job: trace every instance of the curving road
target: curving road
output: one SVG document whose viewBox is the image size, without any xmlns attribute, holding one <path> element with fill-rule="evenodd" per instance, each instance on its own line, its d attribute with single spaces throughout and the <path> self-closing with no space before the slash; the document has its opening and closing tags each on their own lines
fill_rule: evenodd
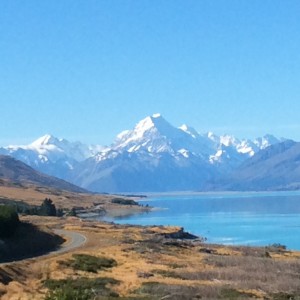
<svg viewBox="0 0 300 300">
<path fill-rule="evenodd" d="M 35 258 L 44 257 L 51 255 L 58 254 L 70 251 L 83 245 L 84 245 L 87 240 L 86 236 L 82 234 L 76 232 L 64 230 L 60 230 L 56 229 L 55 231 L 54 229 L 54 233 L 61 236 L 69 238 L 69 241 L 65 244 L 64 244 L 57 249 L 43 254 L 27 258 L 14 261 L 6 262 L 0 262 L 0 266 L 5 266 L 10 264 L 12 263 L 35 259 Z"/>
<path fill-rule="evenodd" d="M 54 231 L 55 234 L 63 236 L 69 238 L 70 240 L 66 245 L 62 245 L 59 249 L 49 252 L 47 255 L 51 254 L 68 252 L 69 251 L 79 247 L 83 245 L 87 240 L 86 236 L 85 236 L 82 234 L 76 232 L 64 230 L 57 230 L 59 229 L 55 230 Z"/>
</svg>

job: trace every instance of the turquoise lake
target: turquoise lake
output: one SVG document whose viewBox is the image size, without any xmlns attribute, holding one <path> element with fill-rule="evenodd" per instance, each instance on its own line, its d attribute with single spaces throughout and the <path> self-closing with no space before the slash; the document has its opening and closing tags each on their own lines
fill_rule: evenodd
<svg viewBox="0 0 300 300">
<path fill-rule="evenodd" d="M 199 236 L 206 237 L 208 243 L 216 243 L 236 245 L 256 245 L 263 246 L 278 243 L 286 245 L 288 249 L 295 249 L 300 250 L 300 192 L 267 192 L 263 193 L 192 193 L 150 195 L 144 200 L 139 203 L 157 208 L 152 212 L 128 216 L 124 218 L 103 218 L 107 221 L 113 221 L 120 224 L 155 225 L 176 225 L 184 227 L 185 230 Z"/>
</svg>

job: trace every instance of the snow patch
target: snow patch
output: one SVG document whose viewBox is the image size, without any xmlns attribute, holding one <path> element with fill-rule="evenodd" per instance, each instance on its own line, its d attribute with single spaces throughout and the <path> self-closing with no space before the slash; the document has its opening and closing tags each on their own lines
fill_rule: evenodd
<svg viewBox="0 0 300 300">
<path fill-rule="evenodd" d="M 193 128 L 185 124 L 182 125 L 178 128 L 180 129 L 191 136 L 195 139 L 199 136 L 199 133 Z"/>
<path fill-rule="evenodd" d="M 183 156 L 186 158 L 189 158 L 190 154 L 189 156 L 189 151 L 185 149 L 180 149 L 178 152 Z"/>
<path fill-rule="evenodd" d="M 161 114 L 160 113 L 156 113 L 151 116 L 154 118 L 160 118 L 161 116 Z"/>
</svg>

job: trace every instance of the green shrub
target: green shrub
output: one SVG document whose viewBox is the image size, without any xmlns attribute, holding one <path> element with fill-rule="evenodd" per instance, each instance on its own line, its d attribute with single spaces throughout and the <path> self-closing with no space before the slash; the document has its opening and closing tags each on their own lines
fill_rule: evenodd
<svg viewBox="0 0 300 300">
<path fill-rule="evenodd" d="M 116 284 L 120 282 L 112 278 L 96 278 L 94 279 L 82 277 L 83 278 L 71 279 L 71 278 L 60 280 L 55 280 L 51 279 L 44 282 L 44 284 L 49 290 L 46 296 L 45 300 L 86 300 L 95 299 L 99 296 L 108 296 L 113 298 L 118 297 L 118 294 L 110 290 L 106 285 L 111 284 Z"/>
<path fill-rule="evenodd" d="M 116 261 L 113 259 L 102 257 L 97 257 L 85 254 L 73 254 L 73 259 L 66 261 L 60 263 L 62 264 L 71 267 L 75 270 L 79 270 L 89 272 L 97 273 L 98 270 L 106 269 L 107 268 L 111 268 L 117 265 Z"/>
<path fill-rule="evenodd" d="M 15 208 L 12 206 L 4 205 L 0 205 L 0 238 L 3 238 L 12 236 L 16 230 L 20 222 L 19 219 L 18 215 Z"/>
<path fill-rule="evenodd" d="M 256 298 L 254 294 L 245 292 L 242 292 L 232 288 L 225 288 L 221 290 L 221 297 L 225 299 L 233 299 L 231 300 L 245 298 L 249 299 L 254 297 Z"/>
<path fill-rule="evenodd" d="M 76 218 L 77 215 L 76 210 L 77 209 L 73 207 L 67 214 L 69 216 L 75 216 Z"/>
<path fill-rule="evenodd" d="M 275 293 L 272 295 L 272 299 L 277 300 L 293 300 L 300 299 L 299 294 L 297 295 L 292 293 L 288 293 L 280 292 L 279 293 Z"/>
</svg>

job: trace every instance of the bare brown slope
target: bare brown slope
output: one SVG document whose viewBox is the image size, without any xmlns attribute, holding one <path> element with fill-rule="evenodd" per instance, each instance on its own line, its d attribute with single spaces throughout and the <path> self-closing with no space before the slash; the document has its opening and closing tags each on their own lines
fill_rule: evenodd
<svg viewBox="0 0 300 300">
<path fill-rule="evenodd" d="M 38 186 L 49 187 L 68 191 L 73 192 L 82 193 L 86 193 L 87 191 L 77 186 L 63 180 L 50 176 L 46 175 L 35 170 L 24 163 L 9 156 L 0 155 L 0 179 L 8 180 L 16 184 L 33 184 Z"/>
</svg>

